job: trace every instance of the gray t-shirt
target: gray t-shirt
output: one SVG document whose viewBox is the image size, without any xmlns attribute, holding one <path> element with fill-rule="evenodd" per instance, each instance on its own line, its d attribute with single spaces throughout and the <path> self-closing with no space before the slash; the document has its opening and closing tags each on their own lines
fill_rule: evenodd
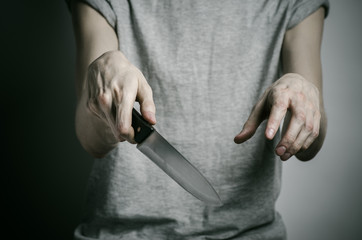
<svg viewBox="0 0 362 240">
<path fill-rule="evenodd" d="M 219 207 L 211 207 L 196 199 L 178 185 L 132 145 L 124 142 L 102 159 L 95 159 L 88 186 L 84 219 L 75 232 L 75 239 L 169 239 L 173 240 L 182 239 L 286 239 L 286 232 L 281 217 L 275 210 L 275 203 L 280 192 L 281 174 L 281 162 L 275 156 L 274 149 L 279 137 L 272 141 L 266 140 L 264 136 L 265 124 L 259 128 L 254 137 L 245 143 L 238 145 L 233 142 L 233 138 L 240 131 L 252 108 L 265 89 L 281 76 L 280 54 L 285 31 L 293 27 L 322 5 L 328 9 L 328 0 L 242 0 L 236 1 L 196 0 L 157 0 L 107 0 L 85 0 L 88 4 L 101 13 L 116 31 L 119 41 L 119 47 L 129 60 L 143 72 L 153 91 L 157 112 L 157 130 L 209 179 L 222 199 L 223 205 Z"/>
</svg>

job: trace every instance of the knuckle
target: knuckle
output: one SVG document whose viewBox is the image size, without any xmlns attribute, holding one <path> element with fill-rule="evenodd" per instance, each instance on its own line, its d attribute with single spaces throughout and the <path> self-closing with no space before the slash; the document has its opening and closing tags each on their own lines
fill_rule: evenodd
<svg viewBox="0 0 362 240">
<path fill-rule="evenodd" d="M 297 142 L 295 142 L 290 146 L 289 151 L 292 155 L 293 154 L 297 153 L 301 148 L 302 146 L 302 144 Z"/>
<path fill-rule="evenodd" d="M 316 130 L 312 132 L 312 136 L 314 139 L 318 137 L 319 135 L 319 130 Z"/>
<path fill-rule="evenodd" d="M 282 97 L 278 97 L 280 98 L 275 99 L 274 104 L 274 106 L 280 109 L 286 109 L 288 107 L 286 103 Z"/>
<path fill-rule="evenodd" d="M 315 109 L 316 109 L 314 104 L 311 102 L 309 101 L 305 103 L 306 108 L 312 111 Z"/>
<path fill-rule="evenodd" d="M 295 115 L 295 117 L 298 122 L 303 123 L 306 121 L 306 114 L 302 111 L 298 111 Z"/>
<path fill-rule="evenodd" d="M 124 126 L 122 123 L 118 123 L 117 125 L 117 129 L 119 134 L 122 138 L 127 138 L 129 134 L 129 128 Z"/>
<path fill-rule="evenodd" d="M 284 137 L 283 142 L 284 143 L 287 145 L 291 145 L 295 139 L 295 138 L 294 136 L 290 134 L 286 134 Z"/>
<path fill-rule="evenodd" d="M 119 133 L 122 137 L 127 138 L 128 134 L 129 134 L 128 129 L 129 128 L 119 127 L 118 129 Z"/>
<path fill-rule="evenodd" d="M 298 92 L 297 95 L 298 101 L 303 102 L 303 104 L 306 100 L 306 97 L 304 93 L 302 92 Z"/>
<path fill-rule="evenodd" d="M 304 144 L 300 149 L 300 151 L 304 151 L 308 149 L 309 145 Z"/>
<path fill-rule="evenodd" d="M 100 105 L 105 106 L 107 106 L 111 104 L 111 96 L 110 98 L 109 94 L 104 93 L 100 93 L 97 97 L 97 99 Z"/>
<path fill-rule="evenodd" d="M 308 149 L 312 143 L 313 141 L 312 142 L 309 138 L 309 140 L 305 142 L 301 148 L 302 151 L 304 151 Z"/>
<path fill-rule="evenodd" d="M 305 130 L 309 133 L 313 131 L 314 127 L 313 123 L 309 122 L 308 121 L 305 125 Z"/>
</svg>

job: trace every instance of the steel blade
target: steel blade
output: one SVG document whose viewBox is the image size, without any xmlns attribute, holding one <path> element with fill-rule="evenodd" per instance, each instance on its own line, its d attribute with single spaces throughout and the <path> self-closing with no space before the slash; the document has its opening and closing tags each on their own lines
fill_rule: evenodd
<svg viewBox="0 0 362 240">
<path fill-rule="evenodd" d="M 155 130 L 154 130 L 149 137 L 141 143 L 137 145 L 138 149 L 149 158 L 166 173 L 187 191 L 200 200 L 210 205 L 222 205 L 220 198 L 212 186 L 202 174 L 185 158 Z"/>
</svg>

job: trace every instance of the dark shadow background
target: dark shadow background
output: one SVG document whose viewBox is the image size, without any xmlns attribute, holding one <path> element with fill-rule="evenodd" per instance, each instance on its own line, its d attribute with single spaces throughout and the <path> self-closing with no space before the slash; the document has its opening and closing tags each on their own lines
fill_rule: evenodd
<svg viewBox="0 0 362 240">
<path fill-rule="evenodd" d="M 2 232 L 11 234 L 10 239 L 72 239 L 73 231 L 80 221 L 87 179 L 93 160 L 81 147 L 75 135 L 74 127 L 75 95 L 74 81 L 75 63 L 75 47 L 70 14 L 64 1 L 33 1 L 19 0 L 17 1 L 5 1 L 2 6 L 1 19 L 1 76 L 0 99 L 1 175 L 2 183 L 1 194 L 3 206 L 2 221 Z M 317 240 L 362 239 L 361 217 L 362 213 L 362 190 L 361 124 L 362 82 L 361 73 L 362 61 L 361 0 L 330 0 L 331 4 L 330 17 L 326 20 L 322 54 L 325 87 L 324 91 L 329 124 L 327 137 L 324 147 L 315 160 L 305 163 L 292 159 L 284 164 L 282 190 L 277 206 L 286 223 L 290 240 Z"/>
<path fill-rule="evenodd" d="M 90 157 L 81 147 L 75 135 L 74 128 L 75 92 L 74 83 L 75 47 L 72 29 L 71 18 L 64 1 L 5 1 L 2 6 L 1 21 L 1 46 L 2 50 L 1 59 L 1 116 L 0 120 L 2 144 L 1 151 L 1 173 L 3 189 L 1 196 L 6 201 L 3 206 L 5 214 L 1 214 L 3 231 L 11 234 L 9 239 L 28 239 L 30 235 L 36 239 L 72 239 L 72 234 L 80 219 L 85 186 L 92 161 Z"/>
</svg>

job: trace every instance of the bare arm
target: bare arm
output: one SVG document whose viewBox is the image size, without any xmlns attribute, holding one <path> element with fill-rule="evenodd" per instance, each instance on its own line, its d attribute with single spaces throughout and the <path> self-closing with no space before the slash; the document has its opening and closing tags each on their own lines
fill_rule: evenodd
<svg viewBox="0 0 362 240">
<path fill-rule="evenodd" d="M 284 73 L 297 73 L 304 77 L 304 79 L 312 83 L 318 89 L 320 122 L 319 129 L 315 128 L 313 133 L 311 133 L 312 137 L 317 137 L 311 145 L 306 149 L 302 147 L 302 151 L 296 153 L 296 157 L 301 160 L 310 160 L 318 153 L 322 146 L 326 135 L 327 123 L 326 115 L 324 110 L 322 76 L 321 55 L 320 57 L 325 11 L 321 8 L 285 34 L 282 54 Z M 291 115 L 289 114 L 286 119 L 286 123 L 290 121 Z M 287 130 L 285 127 L 283 130 L 284 134 Z"/>
<path fill-rule="evenodd" d="M 151 124 L 155 124 L 155 107 L 153 101 L 151 89 L 140 71 L 128 61 L 124 55 L 118 50 L 118 39 L 114 30 L 100 14 L 89 6 L 85 4 L 74 1 L 72 3 L 72 15 L 74 32 L 76 40 L 77 51 L 76 70 L 76 87 L 78 102 L 76 112 L 76 130 L 77 136 L 85 150 L 95 157 L 102 157 L 115 147 L 118 142 L 126 140 L 133 143 L 134 130 L 131 126 L 132 109 L 136 98 L 140 103 L 141 111 L 145 119 L 149 121 Z"/>
<path fill-rule="evenodd" d="M 268 88 L 262 97 L 254 107 L 249 117 L 242 130 L 235 138 L 235 143 L 241 143 L 252 137 L 260 124 L 266 119 L 268 119 L 265 135 L 269 139 L 273 139 L 284 117 L 285 117 L 282 138 L 276 148 L 276 153 L 282 160 L 286 160 L 295 154 L 298 159 L 305 161 L 312 159 L 319 151 L 325 138 L 327 121 L 324 110 L 322 92 L 322 75 L 320 55 L 320 50 L 322 37 L 324 16 L 324 9 L 320 8 L 292 29 L 289 30 L 285 35 L 282 52 L 283 64 L 285 75 Z"/>
<path fill-rule="evenodd" d="M 114 30 L 103 17 L 96 11 L 87 5 L 76 1 L 72 1 L 72 16 L 74 33 L 76 41 L 76 92 L 79 99 L 85 87 L 84 83 L 87 76 L 87 70 L 89 65 L 97 58 L 106 52 L 118 49 L 118 39 Z"/>
</svg>

